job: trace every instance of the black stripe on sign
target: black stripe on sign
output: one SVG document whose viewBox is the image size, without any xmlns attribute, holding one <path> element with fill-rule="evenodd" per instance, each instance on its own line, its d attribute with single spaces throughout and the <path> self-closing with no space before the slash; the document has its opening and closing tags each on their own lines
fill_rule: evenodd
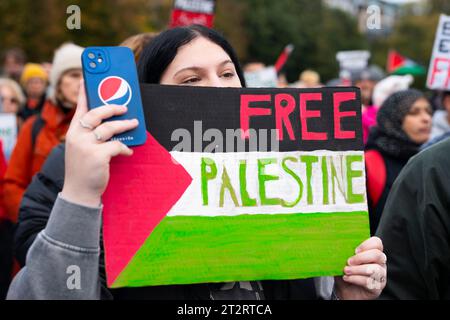
<svg viewBox="0 0 450 320">
<path fill-rule="evenodd" d="M 303 151 L 326 150 L 336 151 L 363 150 L 360 92 L 357 87 L 330 87 L 310 89 L 285 88 L 281 89 L 271 88 L 220 88 L 140 84 L 147 130 L 170 152 L 180 141 L 172 141 L 172 133 L 178 129 L 184 129 L 191 133 L 191 149 L 186 151 L 203 151 L 212 141 L 202 138 L 207 130 L 214 129 L 221 131 L 225 141 L 228 129 L 237 130 L 247 123 L 249 128 L 262 135 L 257 143 L 250 145 L 249 141 L 237 133 L 240 141 L 245 141 L 245 150 L 237 149 L 238 144 L 236 139 L 235 150 L 223 150 L 229 152 L 244 151 Z M 277 129 L 277 123 L 280 134 L 278 141 L 278 150 L 270 148 L 270 129 Z M 196 131 L 194 125 L 196 121 L 201 121 L 201 129 L 198 122 Z M 259 129 L 266 129 L 266 140 L 263 136 L 264 132 Z M 268 148 L 264 143 L 264 139 L 269 142 Z"/>
</svg>

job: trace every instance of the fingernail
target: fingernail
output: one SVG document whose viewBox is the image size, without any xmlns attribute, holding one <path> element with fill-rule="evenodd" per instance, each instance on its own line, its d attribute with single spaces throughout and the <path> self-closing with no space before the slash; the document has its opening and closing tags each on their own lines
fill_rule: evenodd
<svg viewBox="0 0 450 320">
<path fill-rule="evenodd" d="M 361 249 L 359 247 L 355 249 L 355 254 L 357 254 L 361 252 Z"/>
<path fill-rule="evenodd" d="M 347 274 L 351 274 L 351 269 L 349 267 L 345 267 L 344 269 L 344 273 Z"/>
<path fill-rule="evenodd" d="M 344 275 L 343 278 L 343 280 L 347 280 L 350 278 L 348 276 Z"/>
<path fill-rule="evenodd" d="M 353 263 L 353 259 L 349 258 L 351 259 L 348 259 L 347 263 L 348 265 L 352 265 Z"/>
</svg>

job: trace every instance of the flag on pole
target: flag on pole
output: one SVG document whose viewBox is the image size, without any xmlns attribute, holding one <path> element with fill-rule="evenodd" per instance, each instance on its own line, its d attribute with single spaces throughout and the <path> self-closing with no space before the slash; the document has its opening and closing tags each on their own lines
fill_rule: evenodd
<svg viewBox="0 0 450 320">
<path fill-rule="evenodd" d="M 400 54 L 394 50 L 390 50 L 388 54 L 387 65 L 387 72 L 391 74 L 400 75 L 404 75 L 408 74 L 415 75 L 424 75 L 426 72 L 425 68 L 416 62 Z"/>
<path fill-rule="evenodd" d="M 294 49 L 294 45 L 292 44 L 288 44 L 278 58 L 275 64 L 275 68 L 278 73 L 280 72 L 283 67 L 286 63 L 290 55 L 293 51 Z"/>
</svg>

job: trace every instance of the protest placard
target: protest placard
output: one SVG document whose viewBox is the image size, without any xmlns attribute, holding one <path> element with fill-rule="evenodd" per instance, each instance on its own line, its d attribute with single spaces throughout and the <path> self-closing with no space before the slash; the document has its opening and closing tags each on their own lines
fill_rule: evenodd
<svg viewBox="0 0 450 320">
<path fill-rule="evenodd" d="M 15 114 L 0 113 L 0 139 L 3 145 L 3 151 L 6 159 L 9 160 L 15 145 L 17 137 L 17 119 Z"/>
<path fill-rule="evenodd" d="M 369 51 L 363 50 L 353 50 L 351 51 L 340 51 L 336 54 L 336 58 L 340 65 L 340 69 L 343 70 L 354 71 L 358 71 L 362 70 L 367 67 L 369 59 L 371 55 Z"/>
<path fill-rule="evenodd" d="M 362 241 L 369 237 L 369 225 L 366 198 L 360 93 L 357 88 L 281 89 L 213 88 L 142 85 L 141 90 L 148 133 L 147 144 L 134 148 L 133 157 L 117 157 L 112 160 L 110 181 L 103 198 L 104 209 L 103 228 L 107 282 L 109 287 L 143 286 L 276 279 L 295 279 L 342 274 L 347 260 Z"/>
<path fill-rule="evenodd" d="M 431 58 L 428 72 L 427 87 L 434 90 L 450 90 L 450 16 L 441 15 L 437 29 Z"/>
<path fill-rule="evenodd" d="M 175 27 L 186 26 L 194 24 L 198 24 L 212 28 L 214 22 L 215 0 L 175 0 L 171 18 L 170 27 L 174 28 Z"/>
<path fill-rule="evenodd" d="M 276 88 L 278 84 L 278 77 L 276 69 L 273 65 L 257 71 L 251 72 L 245 72 L 244 75 L 246 81 L 247 87 L 252 88 Z"/>
</svg>

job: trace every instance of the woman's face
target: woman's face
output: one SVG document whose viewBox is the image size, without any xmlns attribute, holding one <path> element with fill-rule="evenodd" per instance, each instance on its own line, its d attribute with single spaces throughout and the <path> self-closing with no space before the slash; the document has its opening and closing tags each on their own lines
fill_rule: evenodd
<svg viewBox="0 0 450 320">
<path fill-rule="evenodd" d="M 40 78 L 35 77 L 28 80 L 25 86 L 25 90 L 29 98 L 40 98 L 44 93 L 46 89 L 46 81 Z"/>
<path fill-rule="evenodd" d="M 77 102 L 80 85 L 80 81 L 82 77 L 82 69 L 73 69 L 65 72 L 61 78 L 58 89 L 60 97 L 63 101 L 61 101 L 71 106 L 75 107 Z"/>
<path fill-rule="evenodd" d="M 425 143 L 429 138 L 431 129 L 432 111 L 431 107 L 428 101 L 424 98 L 419 98 L 413 105 L 408 113 L 405 117 L 403 121 L 402 128 L 404 131 L 412 141 L 418 144 Z"/>
<path fill-rule="evenodd" d="M 9 87 L 5 85 L 5 86 L 0 87 L 0 98 L 2 101 L 3 110 L 2 111 L 6 113 L 17 113 L 19 109 L 19 101 L 17 97 L 15 95 L 13 90 Z"/>
<path fill-rule="evenodd" d="M 198 37 L 187 44 L 179 48 L 177 55 L 162 75 L 160 84 L 169 85 L 209 86 L 210 87 L 241 87 L 241 83 L 236 71 L 235 67 L 229 56 L 221 47 L 210 41 L 202 37 Z"/>
</svg>

